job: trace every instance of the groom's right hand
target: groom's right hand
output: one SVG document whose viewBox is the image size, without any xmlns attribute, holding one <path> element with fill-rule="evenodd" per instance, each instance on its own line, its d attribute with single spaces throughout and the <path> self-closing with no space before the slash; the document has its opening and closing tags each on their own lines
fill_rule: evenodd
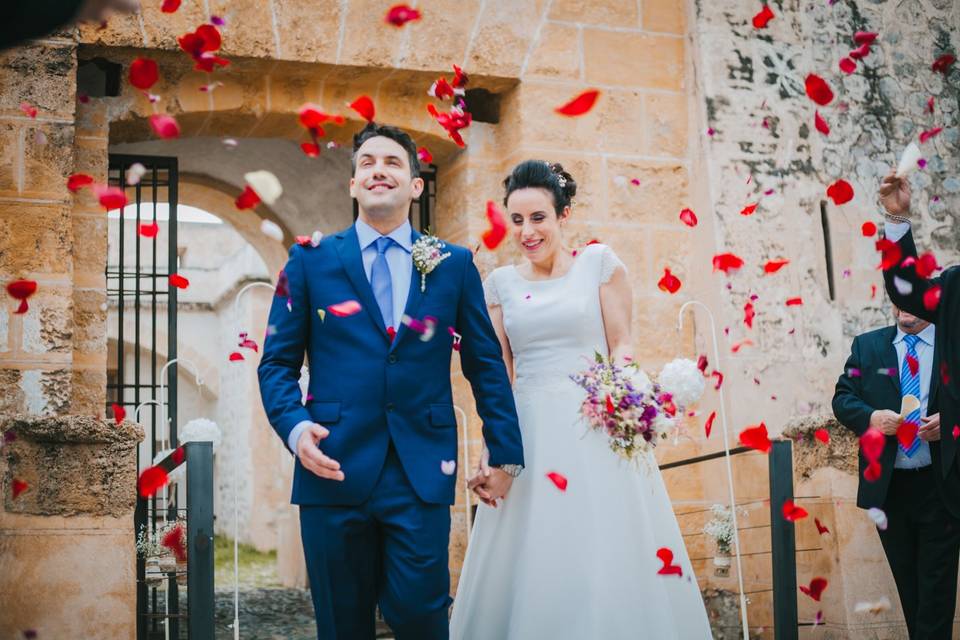
<svg viewBox="0 0 960 640">
<path fill-rule="evenodd" d="M 340 481 L 344 480 L 344 474 L 340 469 L 340 463 L 325 455 L 319 448 L 319 442 L 329 436 L 329 430 L 318 424 L 314 423 L 303 431 L 297 442 L 297 455 L 301 463 L 305 468 L 321 478 Z"/>
</svg>

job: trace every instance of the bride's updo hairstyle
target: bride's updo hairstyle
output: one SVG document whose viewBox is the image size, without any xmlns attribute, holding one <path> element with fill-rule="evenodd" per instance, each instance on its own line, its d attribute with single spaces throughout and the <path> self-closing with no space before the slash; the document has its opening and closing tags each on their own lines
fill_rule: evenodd
<svg viewBox="0 0 960 640">
<path fill-rule="evenodd" d="M 503 183 L 505 189 L 504 204 L 505 207 L 510 195 L 516 190 L 528 188 L 542 188 L 552 195 L 556 214 L 560 217 L 565 207 L 570 206 L 577 189 L 576 183 L 571 175 L 558 163 L 551 163 L 541 160 L 526 160 L 517 165 Z"/>
</svg>

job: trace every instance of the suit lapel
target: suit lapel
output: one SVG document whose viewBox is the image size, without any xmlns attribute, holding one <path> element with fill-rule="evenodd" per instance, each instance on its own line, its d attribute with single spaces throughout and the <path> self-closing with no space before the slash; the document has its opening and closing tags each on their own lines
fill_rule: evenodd
<svg viewBox="0 0 960 640">
<path fill-rule="evenodd" d="M 352 284 L 361 304 L 369 314 L 374 323 L 384 338 L 388 338 L 382 316 L 364 269 L 359 243 L 355 227 L 351 227 L 337 235 L 337 252 L 346 273 Z"/>
<path fill-rule="evenodd" d="M 416 319 L 418 311 L 423 294 L 421 291 L 421 274 L 411 262 L 411 274 L 409 290 L 403 314 Z M 398 318 L 397 321 L 399 325 L 397 332 L 390 349 L 392 352 L 408 332 L 409 327 Z M 414 243 L 422 236 L 416 229 L 412 229 L 411 237 Z"/>
<path fill-rule="evenodd" d="M 929 407 L 934 406 L 939 408 L 940 373 L 940 356 L 939 351 L 936 347 L 936 337 L 935 344 L 931 347 L 933 351 L 932 367 L 930 381 L 930 385 L 928 393 L 928 416 L 930 412 Z"/>
<path fill-rule="evenodd" d="M 880 334 L 880 340 L 875 344 L 878 351 L 879 360 L 883 369 L 893 369 L 893 375 L 885 375 L 893 386 L 897 394 L 897 398 L 901 396 L 901 388 L 899 376 L 899 364 L 897 354 L 893 342 L 896 336 L 896 327 L 892 327 L 891 329 Z"/>
</svg>

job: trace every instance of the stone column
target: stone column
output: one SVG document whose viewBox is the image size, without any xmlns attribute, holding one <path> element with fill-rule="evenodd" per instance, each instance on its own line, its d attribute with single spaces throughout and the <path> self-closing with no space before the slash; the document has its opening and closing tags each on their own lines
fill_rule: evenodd
<svg viewBox="0 0 960 640">
<path fill-rule="evenodd" d="M 4 436 L 0 459 L 3 499 L 0 503 L 0 611 L 0 638 L 20 638 L 25 630 L 36 630 L 40 638 L 81 638 L 110 640 L 135 636 L 136 585 L 136 554 L 132 527 L 136 496 L 136 447 L 143 437 L 142 428 L 130 422 L 118 424 L 85 416 L 41 417 L 24 415 L 7 417 L 0 424 Z"/>
</svg>

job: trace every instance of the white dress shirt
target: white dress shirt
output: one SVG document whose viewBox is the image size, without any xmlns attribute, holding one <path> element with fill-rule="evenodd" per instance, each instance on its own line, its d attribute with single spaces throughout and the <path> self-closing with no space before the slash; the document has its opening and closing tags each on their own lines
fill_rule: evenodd
<svg viewBox="0 0 960 640">
<path fill-rule="evenodd" d="M 915 335 L 920 339 L 916 344 L 917 357 L 919 362 L 920 402 L 920 416 L 927 417 L 927 411 L 934 355 L 935 326 L 931 323 L 922 331 Z M 920 447 L 911 458 L 907 456 L 898 446 L 894 467 L 903 469 L 924 467 L 932 463 L 928 442 L 921 440 Z M 902 371 L 907 349 L 904 339 L 906 335 L 898 326 L 896 336 L 893 343 L 898 359 L 898 371 Z"/>
<path fill-rule="evenodd" d="M 402 224 L 386 235 L 394 240 L 385 253 L 391 276 L 394 324 L 399 323 L 405 309 L 412 277 L 413 266 L 412 259 L 412 227 L 407 219 Z M 370 280 L 373 263 L 377 256 L 376 241 L 382 234 L 362 220 L 356 219 L 355 227 L 361 251 L 362 262 L 367 279 Z M 299 423 L 291 430 L 287 443 L 291 451 L 296 455 L 296 445 L 304 429 L 314 423 L 306 420 Z"/>
</svg>

